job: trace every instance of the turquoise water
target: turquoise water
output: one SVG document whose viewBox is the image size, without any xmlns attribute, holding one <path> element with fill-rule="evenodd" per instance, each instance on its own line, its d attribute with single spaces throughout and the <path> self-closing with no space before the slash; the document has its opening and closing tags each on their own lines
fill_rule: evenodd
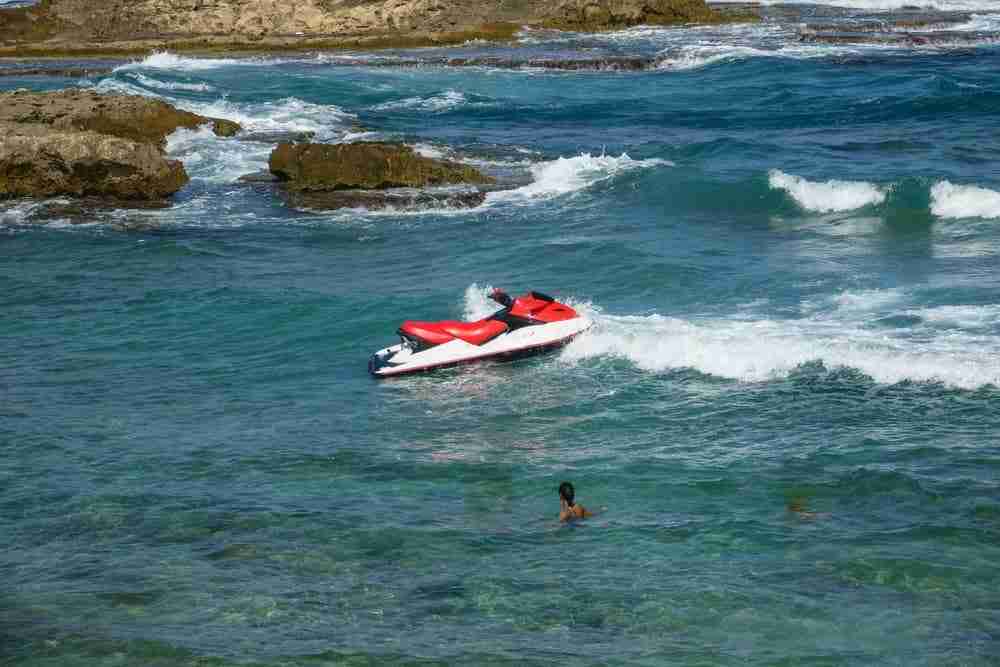
<svg viewBox="0 0 1000 667">
<path fill-rule="evenodd" d="M 0 654 L 8 665 L 590 664 L 989 665 L 1000 655 L 1000 283 L 999 50 L 993 46 L 902 48 L 799 45 L 788 25 L 737 28 L 629 31 L 599 36 L 531 33 L 522 52 L 556 58 L 633 55 L 660 59 L 649 71 L 564 73 L 535 69 L 406 67 L 339 65 L 335 56 L 214 60 L 158 55 L 93 80 L 0 79 L 5 88 L 77 85 L 160 96 L 182 107 L 242 121 L 248 134 L 236 141 L 182 130 L 168 144 L 194 178 L 167 210 L 100 210 L 80 219 L 29 222 L 38 202 L 6 202 L 0 210 L 0 389 L 0 532 Z M 425 152 L 470 162 L 517 185 L 473 210 L 320 213 L 290 209 L 268 189 L 237 183 L 238 176 L 263 168 L 272 143 L 249 140 L 264 131 L 314 131 L 320 140 L 400 139 Z M 377 383 L 365 371 L 369 353 L 392 342 L 400 320 L 469 317 L 485 312 L 487 286 L 548 291 L 589 313 L 596 327 L 558 354 Z M 583 505 L 607 509 L 581 525 L 559 526 L 556 487 L 571 479 Z M 446 54 L 511 54 L 506 48 L 475 44 Z M 428 49 L 399 55 L 431 59 L 442 53 Z"/>
</svg>

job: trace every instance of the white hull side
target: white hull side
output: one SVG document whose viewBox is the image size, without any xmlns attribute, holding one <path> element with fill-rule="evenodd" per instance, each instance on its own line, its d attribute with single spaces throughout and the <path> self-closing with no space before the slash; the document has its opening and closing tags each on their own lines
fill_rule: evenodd
<svg viewBox="0 0 1000 667">
<path fill-rule="evenodd" d="M 525 327 L 501 335 L 482 345 L 474 345 L 459 339 L 455 339 L 420 352 L 411 353 L 404 345 L 398 344 L 376 352 L 374 356 L 384 361 L 392 357 L 393 365 L 384 365 L 371 372 L 380 378 L 500 357 L 529 354 L 534 350 L 542 350 L 567 343 L 574 337 L 591 326 L 592 322 L 583 316 L 568 320 Z"/>
</svg>

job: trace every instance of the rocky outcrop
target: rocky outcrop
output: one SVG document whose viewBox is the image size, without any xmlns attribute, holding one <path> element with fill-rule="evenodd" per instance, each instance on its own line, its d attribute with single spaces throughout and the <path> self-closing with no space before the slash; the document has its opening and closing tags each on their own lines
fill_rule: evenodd
<svg viewBox="0 0 1000 667">
<path fill-rule="evenodd" d="M 154 144 L 105 135 L 90 131 L 55 130 L 41 125 L 0 123 L 0 197 L 49 197 L 61 195 L 113 197 L 119 199 L 154 199 L 170 196 L 189 181 L 181 162 L 167 159 Z"/>
<path fill-rule="evenodd" d="M 189 181 L 182 163 L 164 157 L 166 136 L 180 128 L 195 128 L 208 123 L 218 135 L 229 136 L 239 131 L 240 126 L 229 121 L 208 118 L 176 109 L 161 101 L 137 96 L 102 95 L 89 91 L 76 90 L 42 93 L 21 90 L 0 94 L 0 197 L 96 196 L 130 200 L 155 200 L 171 195 Z"/>
<path fill-rule="evenodd" d="M 290 3 L 285 0 L 42 0 L 37 6 L 0 11 L 0 54 L 15 55 L 43 54 L 130 53 L 166 48 L 173 50 L 249 49 L 262 50 L 336 48 L 362 46 L 411 46 L 458 43 L 477 38 L 510 40 L 522 26 L 541 26 L 579 30 L 604 30 L 640 24 L 669 24 L 748 19 L 713 10 L 701 0 L 449 0 L 299 0 Z"/>
<path fill-rule="evenodd" d="M 92 91 L 75 90 L 41 93 L 21 90 L 0 94 L 0 121 L 47 126 L 57 130 L 73 130 L 90 131 L 136 141 L 163 145 L 167 136 L 180 128 L 194 129 L 208 123 L 219 136 L 232 136 L 240 130 L 240 126 L 232 121 L 209 118 L 177 109 L 162 101 L 140 96 L 116 95 L 102 95 Z"/>
<path fill-rule="evenodd" d="M 555 3 L 551 10 L 547 11 L 543 26 L 568 30 L 602 30 L 639 25 L 658 25 L 697 22 L 716 22 L 719 16 L 712 11 L 703 0 L 646 0 L 639 2 L 632 0 L 565 0 Z"/>
<path fill-rule="evenodd" d="M 373 142 L 362 142 L 350 144 L 280 144 L 272 153 L 269 160 L 270 171 L 291 191 L 380 190 L 390 188 L 407 188 L 461 184 L 492 184 L 492 179 L 470 166 L 421 156 L 405 144 Z"/>
</svg>

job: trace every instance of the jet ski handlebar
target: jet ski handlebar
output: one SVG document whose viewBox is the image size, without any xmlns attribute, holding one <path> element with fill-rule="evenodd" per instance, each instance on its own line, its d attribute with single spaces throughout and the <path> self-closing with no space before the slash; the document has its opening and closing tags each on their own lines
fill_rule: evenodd
<svg viewBox="0 0 1000 667">
<path fill-rule="evenodd" d="M 513 304 L 513 300 L 507 293 L 500 289 L 495 289 L 489 294 L 490 298 L 505 307 L 511 307 Z"/>
</svg>

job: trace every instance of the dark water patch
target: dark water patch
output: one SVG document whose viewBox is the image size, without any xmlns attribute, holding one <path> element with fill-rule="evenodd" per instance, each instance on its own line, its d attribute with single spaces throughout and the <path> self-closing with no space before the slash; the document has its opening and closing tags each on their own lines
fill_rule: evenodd
<svg viewBox="0 0 1000 667">
<path fill-rule="evenodd" d="M 1000 504 L 980 503 L 975 506 L 973 510 L 973 515 L 975 519 L 987 522 L 991 522 L 1000 525 Z"/>
<path fill-rule="evenodd" d="M 540 57 L 505 56 L 471 56 L 461 57 L 392 58 L 388 59 L 357 58 L 345 57 L 324 61 L 322 67 L 409 68 L 439 67 L 458 68 L 484 68 L 517 70 L 584 71 L 607 72 L 630 71 L 644 71 L 655 67 L 657 62 L 656 58 L 637 56 L 607 56 L 590 58 L 570 57 L 556 58 Z"/>
<path fill-rule="evenodd" d="M 97 593 L 96 596 L 99 600 L 103 600 L 116 607 L 137 608 L 146 607 L 156 603 L 166 595 L 166 591 L 160 590 L 148 590 L 146 591 L 120 591 Z"/>
<path fill-rule="evenodd" d="M 868 502 L 871 497 L 889 496 L 899 500 L 905 497 L 933 500 L 939 497 L 935 494 L 925 489 L 918 480 L 900 472 L 875 470 L 865 468 L 854 471 L 840 478 L 832 491 L 843 498 Z"/>
<path fill-rule="evenodd" d="M 903 31 L 879 32 L 868 30 L 854 31 L 850 28 L 834 32 L 823 32 L 805 28 L 800 31 L 799 41 L 806 43 L 814 43 L 848 45 L 853 44 L 874 44 L 890 46 L 916 47 L 942 45 L 964 45 L 968 46 L 994 44 L 1000 41 L 1000 36 L 994 33 L 954 31 L 943 30 L 934 32 Z"/>
<path fill-rule="evenodd" d="M 113 67 L 70 67 L 55 65 L 49 67 L 0 67 L 0 77 L 22 77 L 45 76 L 80 79 L 85 78 L 94 78 L 108 75 L 113 71 Z"/>
<path fill-rule="evenodd" d="M 210 553 L 205 557 L 210 560 L 220 561 L 239 560 L 255 560 L 261 558 L 263 554 L 257 544 L 230 544 L 216 551 Z"/>
<path fill-rule="evenodd" d="M 850 585 L 887 587 L 902 592 L 930 595 L 961 592 L 966 586 L 967 569 L 911 558 L 888 558 L 872 557 L 852 559 L 835 565 L 834 575 Z"/>
<path fill-rule="evenodd" d="M 922 317 L 914 315 L 893 315 L 873 320 L 868 326 L 875 328 L 908 329 L 918 326 L 924 321 Z"/>
</svg>

